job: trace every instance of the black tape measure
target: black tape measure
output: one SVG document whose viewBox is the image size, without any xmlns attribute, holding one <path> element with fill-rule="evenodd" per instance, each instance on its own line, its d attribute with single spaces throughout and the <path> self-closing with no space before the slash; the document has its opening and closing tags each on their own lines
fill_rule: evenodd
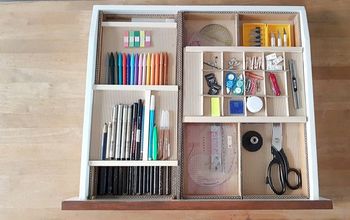
<svg viewBox="0 0 350 220">
<path fill-rule="evenodd" d="M 263 140 L 261 135 L 258 132 L 254 131 L 249 131 L 245 133 L 242 138 L 242 144 L 244 148 L 248 151 L 253 152 L 257 151 L 261 148 L 263 144 Z"/>
</svg>

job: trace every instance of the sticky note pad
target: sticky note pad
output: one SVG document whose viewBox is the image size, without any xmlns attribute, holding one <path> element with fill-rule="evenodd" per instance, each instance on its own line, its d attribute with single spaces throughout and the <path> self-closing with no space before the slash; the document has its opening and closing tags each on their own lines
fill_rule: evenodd
<svg viewBox="0 0 350 220">
<path fill-rule="evenodd" d="M 130 48 L 134 47 L 134 31 L 129 31 L 129 47 L 132 47 Z"/>
<path fill-rule="evenodd" d="M 211 116 L 220 116 L 220 98 L 216 97 L 212 97 L 214 98 L 211 98 Z"/>
<path fill-rule="evenodd" d="M 145 31 L 140 31 L 140 47 L 145 47 Z"/>
<path fill-rule="evenodd" d="M 244 113 L 243 100 L 230 100 L 229 103 L 229 113 L 232 114 L 242 114 Z"/>
<path fill-rule="evenodd" d="M 129 46 L 129 32 L 127 31 L 125 31 L 124 34 L 123 42 L 124 48 L 128 48 Z"/>
<path fill-rule="evenodd" d="M 135 31 L 134 34 L 134 47 L 140 47 L 140 31 Z"/>
</svg>

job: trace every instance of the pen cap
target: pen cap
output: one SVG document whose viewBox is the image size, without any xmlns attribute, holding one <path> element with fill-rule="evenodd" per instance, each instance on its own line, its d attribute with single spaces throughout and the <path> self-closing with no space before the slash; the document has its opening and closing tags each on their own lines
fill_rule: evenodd
<svg viewBox="0 0 350 220">
<path fill-rule="evenodd" d="M 155 108 L 155 96 L 153 95 L 151 95 L 150 108 L 150 110 L 154 110 Z"/>
</svg>

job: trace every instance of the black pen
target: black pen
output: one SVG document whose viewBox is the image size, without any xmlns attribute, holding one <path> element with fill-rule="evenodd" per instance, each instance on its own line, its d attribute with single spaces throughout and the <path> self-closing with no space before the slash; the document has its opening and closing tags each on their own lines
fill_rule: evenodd
<svg viewBox="0 0 350 220">
<path fill-rule="evenodd" d="M 140 157 L 141 145 L 141 136 L 142 120 L 143 108 L 142 101 L 143 100 L 139 99 L 138 103 L 138 107 L 137 124 L 136 141 L 136 148 L 135 152 L 136 154 L 135 159 L 137 160 L 141 160 L 142 158 Z"/>
<path fill-rule="evenodd" d="M 101 158 L 102 160 L 106 160 L 106 155 L 107 135 L 108 124 L 106 123 L 105 122 L 103 129 L 102 137 L 101 152 Z"/>
</svg>

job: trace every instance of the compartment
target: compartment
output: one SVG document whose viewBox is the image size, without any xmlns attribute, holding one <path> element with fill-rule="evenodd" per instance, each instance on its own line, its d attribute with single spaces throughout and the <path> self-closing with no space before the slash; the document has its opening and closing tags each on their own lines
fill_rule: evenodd
<svg viewBox="0 0 350 220">
<path fill-rule="evenodd" d="M 240 196 L 240 170 L 238 136 L 237 124 L 184 124 L 184 157 L 183 180 L 184 198 L 229 198 Z"/>
<path fill-rule="evenodd" d="M 106 84 L 106 74 L 108 67 L 108 58 L 107 54 L 113 52 L 115 58 L 116 56 L 116 52 L 120 53 L 133 54 L 162 53 L 167 53 L 167 67 L 164 67 L 164 71 L 167 71 L 165 75 L 166 80 L 165 84 L 170 85 L 176 85 L 176 59 L 177 37 L 177 23 L 173 20 L 162 21 L 129 15 L 125 15 L 119 17 L 107 19 L 101 23 L 99 48 L 98 52 L 96 78 L 96 84 Z M 130 31 L 146 31 L 150 32 L 150 40 L 151 42 L 149 47 L 132 47 L 124 48 L 124 33 Z M 115 66 L 117 72 L 118 61 Z"/>
<path fill-rule="evenodd" d="M 267 97 L 267 116 L 289 116 L 288 105 L 288 98 L 286 97 Z"/>
<path fill-rule="evenodd" d="M 249 116 L 267 116 L 266 103 L 266 97 L 258 96 L 248 96 L 245 98 L 246 108 L 246 115 Z M 262 103 L 262 107 L 260 108 L 260 100 L 258 104 L 256 100 L 247 100 L 251 97 L 254 97 L 254 99 L 260 99 Z M 250 108 L 252 109 L 261 109 L 257 112 L 254 111 L 256 110 L 251 111 L 249 110 Z"/>
<path fill-rule="evenodd" d="M 243 67 L 244 61 L 244 57 L 243 52 L 225 52 L 227 51 L 223 52 L 223 69 L 226 71 L 230 70 L 234 70 L 238 71 L 244 69 L 244 65 Z"/>
<path fill-rule="evenodd" d="M 209 116 L 218 117 L 223 115 L 222 98 L 222 96 L 204 96 L 203 99 L 203 115 L 205 116 Z"/>
<path fill-rule="evenodd" d="M 292 44 L 292 39 L 293 33 L 292 26 L 289 24 L 267 24 L 266 27 L 266 32 L 267 30 L 266 37 L 267 42 L 266 45 L 269 46 L 273 46 L 271 43 L 271 39 L 273 39 L 271 35 L 273 34 L 274 36 L 275 42 L 275 46 L 278 46 L 278 40 L 280 37 L 281 45 L 281 46 L 286 47 L 290 47 Z"/>
<path fill-rule="evenodd" d="M 224 71 L 223 74 L 223 82 L 224 80 L 223 87 L 223 91 L 222 93 L 227 96 L 242 96 L 245 94 L 245 90 L 244 85 L 245 79 L 243 71 L 230 70 L 228 71 Z"/>
<path fill-rule="evenodd" d="M 266 25 L 263 23 L 243 23 L 242 28 L 242 45 L 245 46 L 253 46 L 262 47 L 267 46 L 266 41 L 266 30 L 267 32 Z"/>
<path fill-rule="evenodd" d="M 264 62 L 264 54 L 261 52 L 245 52 L 245 69 L 248 70 L 263 70 L 265 65 Z"/>
<path fill-rule="evenodd" d="M 237 15 L 233 13 L 226 13 L 204 12 L 184 12 L 183 15 L 184 29 L 184 33 L 185 39 L 184 46 L 237 46 Z"/>
<path fill-rule="evenodd" d="M 244 72 L 245 76 L 245 95 L 249 95 L 264 96 L 266 95 L 265 84 L 265 76 L 264 72 L 260 71 L 249 70 L 251 71 L 246 71 Z"/>
<path fill-rule="evenodd" d="M 300 31 L 301 27 L 300 26 L 300 18 L 298 13 L 284 13 L 271 12 L 267 13 L 249 13 L 239 14 L 239 28 L 241 39 L 239 45 L 250 46 L 247 42 L 247 33 L 249 33 L 250 28 L 258 26 L 265 30 L 264 37 L 265 38 L 264 42 L 264 46 L 271 46 L 269 39 L 271 35 L 270 31 L 275 31 L 280 28 L 283 27 L 287 28 L 285 32 L 290 35 L 288 40 L 289 46 L 298 46 L 296 47 L 302 46 Z M 275 36 L 276 40 L 276 47 L 277 45 L 277 36 Z M 283 35 L 282 37 L 282 44 L 283 42 Z"/>
<path fill-rule="evenodd" d="M 178 140 L 177 131 L 177 127 L 178 119 L 177 121 L 178 107 L 178 93 L 170 91 L 152 91 L 151 94 L 156 96 L 155 97 L 156 106 L 155 111 L 155 123 L 157 127 L 158 131 L 158 145 L 160 140 L 162 132 L 164 134 L 163 141 L 165 141 L 167 129 L 169 131 L 170 157 L 166 160 L 177 160 L 177 138 Z M 168 119 L 169 118 L 169 126 L 165 126 L 168 124 L 166 121 L 167 116 L 165 114 L 163 120 L 162 117 L 162 111 L 169 111 Z"/>
<path fill-rule="evenodd" d="M 264 53 L 265 63 L 265 70 L 270 71 L 282 71 L 286 69 L 285 66 L 285 53 L 283 52 L 266 52 Z"/>
<path fill-rule="evenodd" d="M 263 141 L 263 145 L 258 151 L 254 152 L 247 151 L 243 146 L 241 147 L 242 163 L 242 194 L 244 198 L 274 198 L 272 199 L 281 198 L 308 198 L 309 194 L 307 162 L 307 152 L 305 140 L 305 124 L 301 123 L 288 123 L 282 124 L 282 147 L 287 157 L 289 163 L 289 167 L 299 169 L 301 172 L 302 184 L 300 189 L 292 190 L 287 187 L 287 192 L 280 196 L 275 194 L 266 183 L 267 169 L 269 164 L 273 157 L 271 153 L 272 133 L 272 124 L 268 123 L 269 124 L 241 124 L 241 133 L 242 137 L 247 131 L 257 131 L 262 137 Z M 292 182 L 293 178 L 291 175 L 290 179 Z"/>
<path fill-rule="evenodd" d="M 223 108 L 224 116 L 245 116 L 246 114 L 245 98 L 243 97 L 224 97 L 224 106 Z"/>
<path fill-rule="evenodd" d="M 286 59 L 286 69 L 288 69 L 287 76 L 287 86 L 289 97 L 288 95 L 289 108 L 289 112 L 291 116 L 305 116 L 306 114 L 305 101 L 305 92 L 304 79 L 303 64 L 302 53 L 292 52 L 287 52 L 285 53 Z M 295 60 L 295 77 L 297 84 L 297 98 L 294 97 L 293 88 L 292 72 L 290 68 L 289 64 L 291 60 Z M 298 99 L 299 104 L 299 108 L 295 107 L 294 99 Z"/>
<path fill-rule="evenodd" d="M 91 137 L 90 146 L 90 160 L 101 160 L 101 153 L 102 133 L 105 122 L 112 122 L 112 117 L 113 107 L 119 104 L 130 105 L 139 100 L 137 99 L 141 99 L 145 101 L 146 97 L 144 92 L 140 91 L 118 91 L 117 93 L 114 91 L 105 91 L 99 90 L 94 92 L 92 115 Z"/>
<path fill-rule="evenodd" d="M 266 95 L 271 97 L 280 96 L 286 96 L 288 95 L 287 90 L 287 81 L 286 72 L 266 71 L 265 74 L 266 79 L 265 81 Z M 276 83 L 272 83 L 270 77 L 272 77 L 274 75 L 280 92 L 279 95 L 277 95 L 278 93 L 275 93 L 273 88 L 277 88 L 275 90 L 278 91 L 277 87 L 275 87 L 275 84 Z M 273 80 L 272 78 L 273 82 L 275 82 L 274 78 Z M 274 74 L 271 76 L 269 75 Z"/>
<path fill-rule="evenodd" d="M 218 71 L 222 70 L 223 64 L 223 56 L 221 52 L 203 52 L 203 71 Z"/>
</svg>

